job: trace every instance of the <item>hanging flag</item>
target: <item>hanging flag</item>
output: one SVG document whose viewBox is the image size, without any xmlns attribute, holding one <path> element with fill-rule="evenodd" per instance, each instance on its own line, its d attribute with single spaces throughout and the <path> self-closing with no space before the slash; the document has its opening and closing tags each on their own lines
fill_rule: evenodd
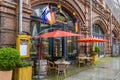
<svg viewBox="0 0 120 80">
<path fill-rule="evenodd" d="M 53 24 L 56 22 L 54 15 L 54 12 L 50 11 L 50 7 L 49 4 L 43 9 L 42 18 L 42 22 L 46 23 L 47 22 L 52 25 Z"/>
<path fill-rule="evenodd" d="M 79 25 L 78 24 L 78 19 L 75 23 L 75 32 L 78 32 Z"/>
<path fill-rule="evenodd" d="M 53 11 L 51 11 L 51 23 L 49 24 L 53 24 L 56 23 L 55 15 Z"/>
</svg>

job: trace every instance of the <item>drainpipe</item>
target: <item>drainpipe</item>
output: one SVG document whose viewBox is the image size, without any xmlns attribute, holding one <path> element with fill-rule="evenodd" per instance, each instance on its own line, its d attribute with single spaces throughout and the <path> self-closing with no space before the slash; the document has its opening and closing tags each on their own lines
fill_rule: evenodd
<svg viewBox="0 0 120 80">
<path fill-rule="evenodd" d="M 19 0 L 19 34 L 22 34 L 22 0 Z"/>
<path fill-rule="evenodd" d="M 90 0 L 90 35 L 92 38 L 92 0 Z"/>
<path fill-rule="evenodd" d="M 112 54 L 112 12 L 110 12 L 110 40 L 111 52 L 111 56 Z"/>
</svg>

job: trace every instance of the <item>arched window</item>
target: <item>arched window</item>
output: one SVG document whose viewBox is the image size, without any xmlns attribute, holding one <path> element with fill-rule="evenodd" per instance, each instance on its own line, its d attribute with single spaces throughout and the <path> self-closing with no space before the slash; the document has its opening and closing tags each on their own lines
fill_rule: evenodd
<svg viewBox="0 0 120 80">
<path fill-rule="evenodd" d="M 92 34 L 94 38 L 103 39 L 104 39 L 104 35 L 103 31 L 100 26 L 99 24 L 95 24 L 91 27 L 93 27 Z M 100 47 L 100 52 L 98 56 L 101 57 L 103 56 L 104 48 L 104 43 L 96 43 L 95 45 Z"/>
</svg>

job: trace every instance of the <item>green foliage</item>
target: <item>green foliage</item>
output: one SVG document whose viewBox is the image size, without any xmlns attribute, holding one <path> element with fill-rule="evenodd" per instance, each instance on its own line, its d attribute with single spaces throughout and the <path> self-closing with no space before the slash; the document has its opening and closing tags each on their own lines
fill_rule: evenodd
<svg viewBox="0 0 120 80">
<path fill-rule="evenodd" d="M 100 48 L 97 46 L 95 46 L 95 50 L 93 51 L 92 55 L 96 55 L 100 52 Z"/>
<path fill-rule="evenodd" d="M 70 58 L 71 57 L 75 56 L 75 53 L 70 53 L 68 54 Z"/>
<path fill-rule="evenodd" d="M 24 60 L 23 60 L 16 66 L 19 68 L 23 67 L 32 66 L 32 63 L 28 61 Z"/>
<path fill-rule="evenodd" d="M 45 55 L 44 53 L 44 58 L 47 59 L 51 57 L 51 55 L 46 53 Z"/>
<path fill-rule="evenodd" d="M 1 48 L 0 51 L 0 70 L 7 71 L 11 70 L 15 68 L 18 63 L 19 65 L 21 58 L 20 60 L 20 55 L 19 51 L 16 50 L 16 49 L 8 47 L 4 48 Z"/>
</svg>

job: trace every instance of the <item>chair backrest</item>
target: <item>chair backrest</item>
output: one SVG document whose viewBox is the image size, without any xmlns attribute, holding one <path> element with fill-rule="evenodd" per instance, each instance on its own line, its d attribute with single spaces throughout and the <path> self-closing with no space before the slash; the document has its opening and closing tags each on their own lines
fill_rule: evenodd
<svg viewBox="0 0 120 80">
<path fill-rule="evenodd" d="M 64 64 L 58 64 L 58 70 L 60 71 L 64 71 L 66 69 L 66 65 Z"/>
<path fill-rule="evenodd" d="M 48 61 L 48 66 L 49 68 L 53 68 L 54 70 L 55 66 L 54 62 Z"/>
</svg>

